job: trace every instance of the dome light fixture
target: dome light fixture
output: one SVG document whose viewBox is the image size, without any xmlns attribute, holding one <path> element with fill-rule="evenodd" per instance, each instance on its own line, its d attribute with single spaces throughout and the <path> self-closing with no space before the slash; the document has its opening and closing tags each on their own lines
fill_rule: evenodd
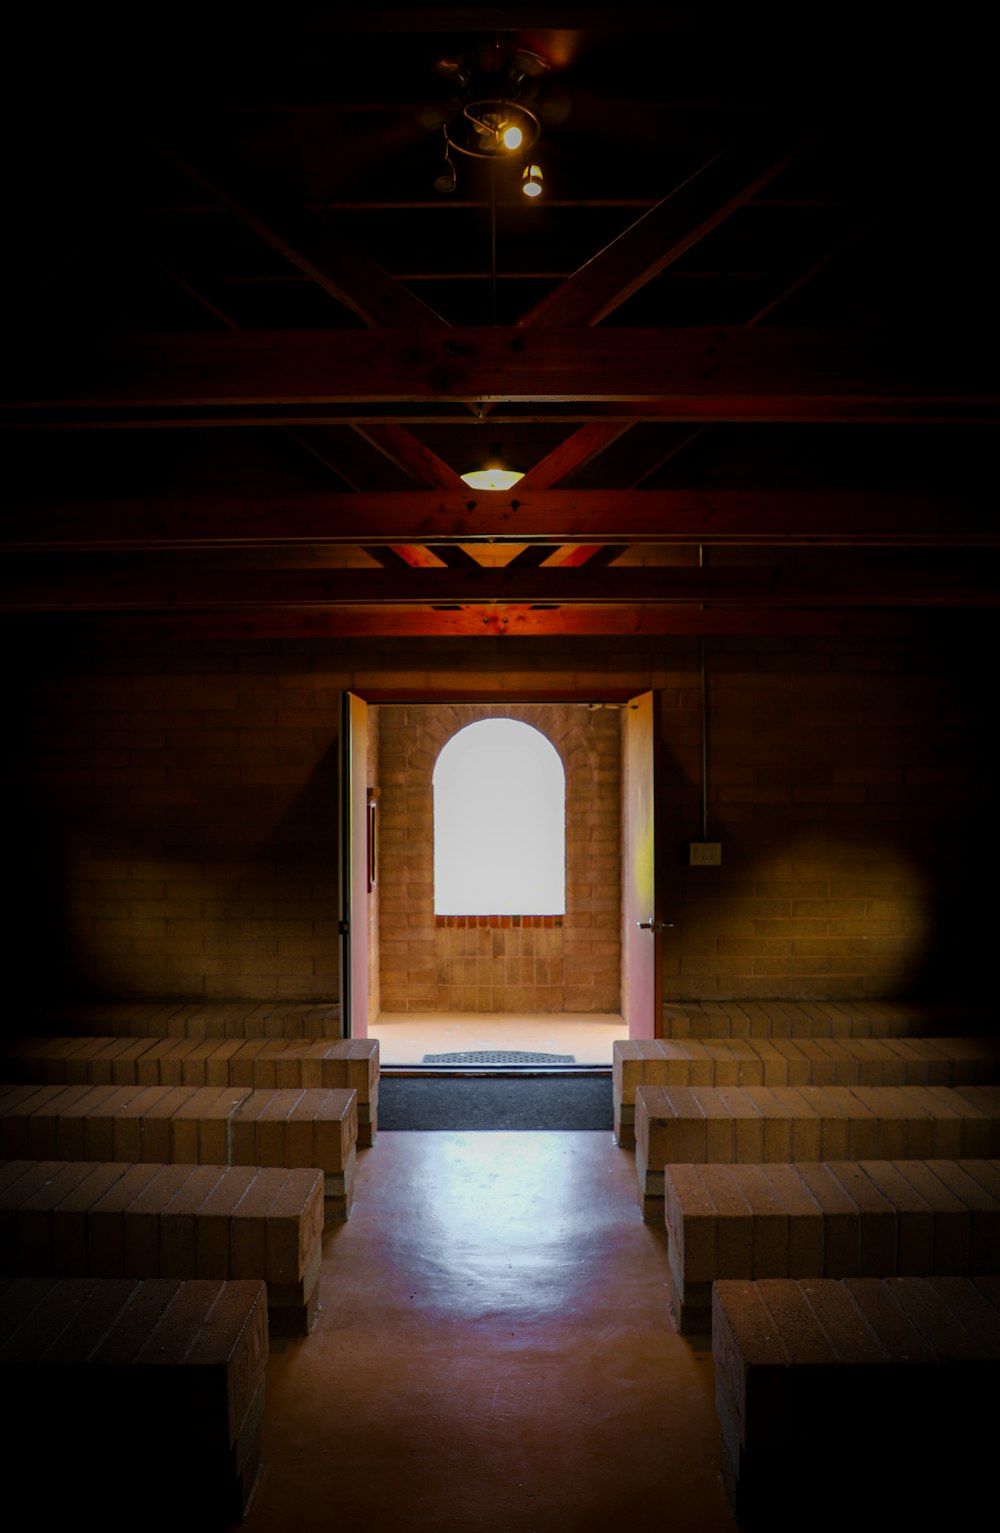
<svg viewBox="0 0 1000 1533">
<path fill-rule="evenodd" d="M 506 459 L 500 443 L 492 443 L 488 456 L 461 472 L 460 477 L 467 486 L 475 490 L 504 491 L 510 489 L 524 477 L 524 471 Z"/>
</svg>

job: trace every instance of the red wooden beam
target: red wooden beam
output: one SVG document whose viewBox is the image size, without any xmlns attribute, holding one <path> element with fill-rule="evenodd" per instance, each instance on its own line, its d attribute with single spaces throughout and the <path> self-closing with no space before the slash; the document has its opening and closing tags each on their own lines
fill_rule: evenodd
<svg viewBox="0 0 1000 1533">
<path fill-rule="evenodd" d="M 674 262 L 753 197 L 801 153 L 805 143 L 789 147 L 787 128 L 779 138 L 741 139 L 713 159 L 630 226 L 621 235 L 524 315 L 520 325 L 597 325 L 639 289 Z"/>
<path fill-rule="evenodd" d="M 196 562 L 170 566 L 122 559 L 116 567 L 91 569 L 88 557 L 67 562 L 34 555 L 8 559 L 0 576 L 0 608 L 11 610 L 136 610 L 164 608 L 338 606 L 361 609 L 370 604 L 473 605 L 635 606 L 699 604 L 771 607 L 819 606 L 847 608 L 870 607 L 1000 606 L 1000 583 L 993 561 L 981 554 L 960 564 L 826 569 L 750 565 L 737 567 L 662 566 L 566 569 L 468 565 L 443 569 L 225 568 Z"/>
<path fill-rule="evenodd" d="M 346 404 L 500 400 L 553 403 L 627 401 L 631 411 L 643 400 L 654 403 L 659 418 L 722 420 L 907 420 L 930 404 L 973 406 L 989 417 L 1000 413 L 1000 385 L 987 348 L 976 355 L 964 335 L 912 332 L 907 338 L 882 332 L 776 326 L 750 329 L 680 328 L 671 330 L 508 328 L 443 331 L 252 332 L 122 338 L 88 350 L 87 355 L 53 357 L 43 349 L 7 387 L 3 408 L 13 419 L 29 419 L 47 407 L 73 411 L 112 406 L 131 413 L 175 407 L 187 411 L 235 406 Z"/>
<path fill-rule="evenodd" d="M 370 609 L 314 609 L 103 615 L 0 615 L 9 643 L 36 634 L 41 623 L 44 635 L 118 642 L 136 640 L 329 638 L 333 639 L 420 638 L 492 639 L 602 636 L 627 638 L 746 635 L 864 637 L 925 635 L 934 617 L 905 610 L 886 612 L 820 610 L 809 608 L 767 610 L 758 608 L 705 610 L 701 606 L 653 608 L 580 607 L 542 610 L 513 605 L 485 613 L 475 607 L 444 611 L 411 606 Z M 948 613 L 949 632 L 953 632 L 954 614 Z"/>
<path fill-rule="evenodd" d="M 623 543 L 861 547 L 994 545 L 1000 542 L 1000 527 L 989 496 L 925 494 L 885 491 L 689 491 L 677 490 L 523 491 L 520 484 L 513 494 L 435 493 L 430 491 L 308 492 L 271 496 L 195 494 L 177 498 L 8 503 L 0 512 L 0 548 L 11 550 L 190 548 L 358 544 L 421 545 L 488 542 L 601 545 Z"/>
</svg>

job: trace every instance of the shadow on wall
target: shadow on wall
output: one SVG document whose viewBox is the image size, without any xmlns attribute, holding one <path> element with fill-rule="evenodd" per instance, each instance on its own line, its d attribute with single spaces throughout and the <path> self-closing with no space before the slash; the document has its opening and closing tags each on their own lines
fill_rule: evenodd
<svg viewBox="0 0 1000 1533">
<path fill-rule="evenodd" d="M 845 816 L 832 822 L 816 813 L 811 828 L 796 828 L 797 807 L 762 806 L 751 818 L 727 825 L 722 815 L 710 819 L 709 838 L 722 840 L 721 867 L 690 867 L 688 843 L 701 838 L 700 808 L 685 808 L 679 791 L 691 786 L 678 780 L 673 800 L 669 783 L 664 802 L 673 806 L 661 847 L 667 892 L 667 919 L 674 921 L 664 951 L 673 955 L 680 968 L 667 982 L 668 999 L 766 995 L 798 999 L 862 995 L 982 1004 L 991 991 L 998 914 L 982 869 L 994 866 L 1000 849 L 995 813 L 984 821 L 973 803 L 940 803 L 934 812 L 919 802 L 878 813 L 863 805 L 854 823 Z"/>
<path fill-rule="evenodd" d="M 338 754 L 335 742 L 317 761 L 308 778 L 280 814 L 255 827 L 248 808 L 246 834 L 232 847 L 213 838 L 212 809 L 206 806 L 193 821 L 186 805 L 174 815 L 168 805 L 160 818 L 137 817 L 103 794 L 93 802 L 75 794 L 71 807 L 61 808 L 57 790 L 45 798 L 19 786 L 20 810 L 8 829 L 6 871 L 0 894 L 6 995 L 11 1004 L 33 1009 L 60 1000 L 102 1000 L 114 995 L 160 994 L 179 1000 L 211 995 L 213 982 L 229 996 L 267 996 L 270 972 L 278 971 L 279 997 L 300 982 L 304 998 L 334 999 L 338 993 Z M 142 969 L 144 953 L 161 959 L 164 951 L 172 955 L 167 972 Z"/>
<path fill-rule="evenodd" d="M 663 788 L 659 851 L 666 873 L 667 919 L 676 922 L 665 945 L 667 995 L 678 999 L 743 994 L 798 999 L 876 995 L 981 1003 L 991 992 L 998 913 L 992 874 L 1000 848 L 994 721 L 994 650 L 951 613 L 921 636 L 875 643 L 846 639 L 834 655 L 828 642 L 708 642 L 706 839 L 722 841 L 721 867 L 689 867 L 688 842 L 702 839 L 702 728 L 690 701 L 700 699 L 699 652 L 692 645 L 678 664 L 691 683 L 676 710 L 664 712 Z"/>
<path fill-rule="evenodd" d="M 5 1000 L 11 1016 L 71 997 L 77 992 L 73 940 L 67 897 L 67 881 L 72 861 L 65 838 L 49 816 L 35 804 L 22 802 L 15 822 L 8 830 L 4 875 L 0 883 L 0 906 Z"/>
<path fill-rule="evenodd" d="M 338 874 L 339 749 L 336 741 L 317 761 L 308 779 L 298 791 L 284 812 L 272 827 L 267 838 L 260 846 L 256 859 L 260 863 L 292 871 L 310 870 L 326 884 L 332 882 L 335 898 Z"/>
</svg>

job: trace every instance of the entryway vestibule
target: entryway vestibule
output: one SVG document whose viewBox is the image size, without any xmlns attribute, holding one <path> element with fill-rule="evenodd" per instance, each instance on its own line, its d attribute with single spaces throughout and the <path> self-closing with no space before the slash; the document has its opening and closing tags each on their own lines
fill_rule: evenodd
<svg viewBox="0 0 1000 1533">
<path fill-rule="evenodd" d="M 344 785 L 353 789 L 343 820 L 354 832 L 345 842 L 342 876 L 348 910 L 342 946 L 353 960 L 345 1008 L 353 1034 L 380 1035 L 384 1064 L 419 1062 L 424 1054 L 483 1049 L 570 1054 L 581 1063 L 610 1063 L 614 1037 L 652 1035 L 658 1013 L 658 910 L 654 885 L 653 808 L 657 735 L 653 694 L 631 699 L 622 691 L 588 698 L 537 696 L 406 697 L 345 695 Z M 566 774 L 566 909 L 563 915 L 434 915 L 433 773 L 441 749 L 468 724 L 491 717 L 519 720 L 540 731 L 558 752 Z"/>
</svg>

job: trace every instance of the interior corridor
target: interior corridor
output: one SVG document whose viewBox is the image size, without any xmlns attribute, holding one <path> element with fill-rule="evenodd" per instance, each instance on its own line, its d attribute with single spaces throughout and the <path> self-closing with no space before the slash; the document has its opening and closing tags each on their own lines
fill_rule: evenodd
<svg viewBox="0 0 1000 1533">
<path fill-rule="evenodd" d="M 243 1528 L 246 1533 L 326 1533 L 335 1526 L 404 1533 L 607 1533 L 618 1527 L 633 1533 L 731 1533 L 735 1526 L 720 1489 L 712 1355 L 676 1334 L 667 1305 L 665 1233 L 639 1217 L 633 1157 L 603 1132 L 382 1133 L 360 1156 L 352 1217 L 325 1234 L 318 1319 L 309 1337 L 273 1343 L 261 1440 L 264 1471 Z"/>
</svg>

